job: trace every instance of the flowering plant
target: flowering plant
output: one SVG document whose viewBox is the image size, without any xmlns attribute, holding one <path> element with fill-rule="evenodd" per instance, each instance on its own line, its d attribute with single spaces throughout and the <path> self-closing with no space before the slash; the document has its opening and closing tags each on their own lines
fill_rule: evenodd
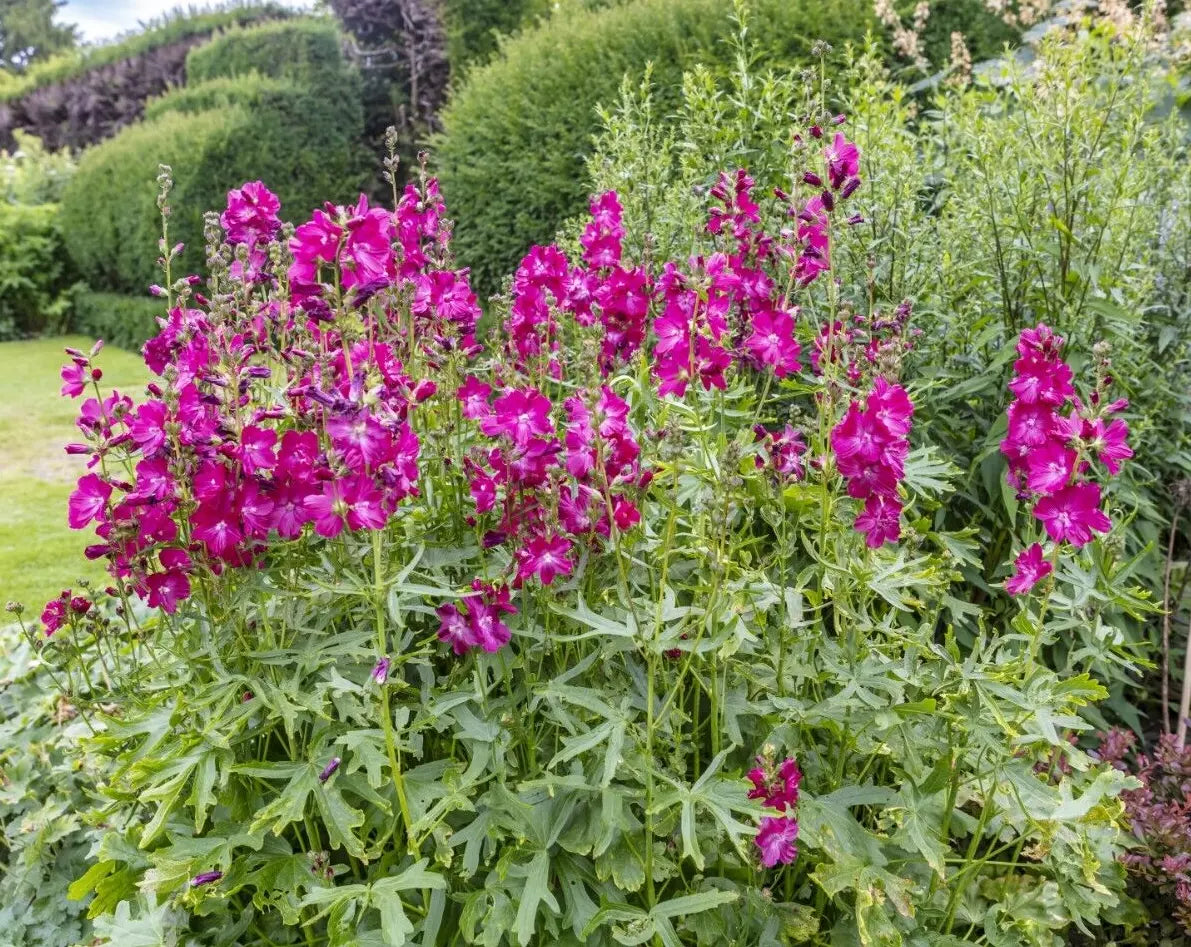
<svg viewBox="0 0 1191 947">
<path fill-rule="evenodd" d="M 1105 693 L 1084 670 L 1104 654 L 1078 655 L 1062 678 L 1036 655 L 1119 568 L 1079 571 L 1084 542 L 1055 546 L 1065 593 L 1025 598 L 1010 629 L 989 628 L 960 585 L 959 566 L 974 559 L 972 538 L 935 525 L 954 471 L 932 446 L 914 445 L 915 381 L 904 368 L 915 339 L 910 302 L 857 312 L 833 277 L 835 235 L 859 223 L 860 156 L 841 115 L 809 125 L 788 187 L 763 196 L 745 170 L 719 174 L 699 237 L 710 249 L 682 259 L 633 258 L 618 195 L 598 194 L 575 251 L 532 247 L 484 325 L 466 271 L 453 266 L 445 207 L 432 177 L 395 192 L 393 209 L 329 205 L 293 230 L 259 181 L 230 192 L 224 215 L 209 218 L 208 280 L 171 278 L 177 248 L 161 238 L 168 314 L 144 354 L 156 378 L 141 401 L 101 389 L 97 352 L 70 351 L 62 391 L 83 400 L 75 453 L 88 459 L 68 511 L 72 526 L 97 530 L 87 555 L 106 560 L 113 580 L 104 596 L 63 596 L 46 606 L 38 636 L 109 761 L 107 834 L 72 893 L 92 897 L 91 914 L 182 932 L 195 943 L 436 944 L 452 929 L 467 944 L 827 943 L 837 930 L 862 943 L 949 942 L 978 929 L 1004 943 L 1040 943 L 1073 923 L 1092 924 L 1121 903 L 1116 797 L 1129 780 L 1085 756 L 1060 730 L 1083 728 L 1078 709 Z"/>
</svg>

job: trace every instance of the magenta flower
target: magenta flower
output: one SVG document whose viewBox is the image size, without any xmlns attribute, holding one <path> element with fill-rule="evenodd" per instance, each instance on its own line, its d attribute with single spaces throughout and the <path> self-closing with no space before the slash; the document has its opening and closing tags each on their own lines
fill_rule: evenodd
<svg viewBox="0 0 1191 947">
<path fill-rule="evenodd" d="M 75 359 L 70 363 L 63 366 L 60 373 L 63 383 L 60 392 L 63 397 L 76 397 L 82 393 L 91 378 L 86 362 L 81 359 Z"/>
<path fill-rule="evenodd" d="M 164 572 L 152 573 L 144 579 L 149 593 L 147 600 L 150 607 L 160 608 L 168 614 L 175 614 L 178 603 L 189 597 L 191 590 L 189 579 L 184 572 L 175 569 Z"/>
<path fill-rule="evenodd" d="M 227 206 L 219 220 L 227 234 L 229 243 L 251 246 L 271 240 L 276 234 L 281 224 L 279 216 L 280 201 L 260 180 L 244 184 L 241 188 L 230 190 L 227 195 Z"/>
<path fill-rule="evenodd" d="M 60 597 L 47 602 L 41 614 L 40 619 L 44 627 L 46 637 L 50 636 L 62 627 L 66 623 L 68 614 L 67 609 L 67 598 Z"/>
<path fill-rule="evenodd" d="M 759 765 L 745 774 L 755 787 L 748 792 L 747 799 L 762 799 L 762 804 L 782 812 L 797 805 L 801 772 L 794 758 L 786 758 L 773 773 L 768 771 L 766 760 L 762 757 L 756 757 Z"/>
<path fill-rule="evenodd" d="M 795 843 L 798 835 L 798 823 L 793 817 L 776 817 L 768 816 L 762 818 L 755 841 L 760 851 L 760 864 L 766 868 L 773 868 L 780 864 L 791 864 L 797 856 L 797 847 Z"/>
<path fill-rule="evenodd" d="M 856 145 L 848 141 L 842 132 L 837 132 L 831 144 L 825 149 L 824 154 L 827 164 L 830 184 L 833 189 L 839 190 L 849 178 L 855 177 L 859 171 L 859 151 Z"/>
<path fill-rule="evenodd" d="M 477 644 L 467 616 L 454 603 L 446 603 L 435 609 L 441 623 L 437 633 L 439 639 L 445 643 L 451 645 L 456 655 L 462 655 Z"/>
<path fill-rule="evenodd" d="M 1058 492 L 1070 483 L 1075 470 L 1077 456 L 1076 452 L 1056 442 L 1050 442 L 1030 451 L 1026 458 L 1027 484 L 1031 491 L 1044 496 Z"/>
<path fill-rule="evenodd" d="M 1019 554 L 1015 560 L 1013 576 L 1005 582 L 1006 591 L 1015 596 L 1027 593 L 1042 579 L 1053 572 L 1053 564 L 1044 558 L 1042 545 L 1034 543 Z"/>
<path fill-rule="evenodd" d="M 249 425 L 242 430 L 240 439 L 241 443 L 240 459 L 246 473 L 250 475 L 271 471 L 277 464 L 275 448 L 277 434 L 275 430 Z"/>
<path fill-rule="evenodd" d="M 866 499 L 864 509 L 856 518 L 855 529 L 865 535 L 867 547 L 877 548 L 887 542 L 896 542 L 901 536 L 900 518 L 902 507 L 898 500 L 874 493 Z"/>
<path fill-rule="evenodd" d="M 775 375 L 781 379 L 800 370 L 800 346 L 794 338 L 794 318 L 789 312 L 776 310 L 757 314 L 752 320 L 752 334 L 745 340 L 745 346 L 760 364 L 773 368 Z"/>
<path fill-rule="evenodd" d="M 71 529 L 83 529 L 93 521 L 102 522 L 105 517 L 107 503 L 111 496 L 113 488 L 96 474 L 87 474 L 78 480 L 76 489 L 72 493 L 68 502 L 68 521 Z"/>
<path fill-rule="evenodd" d="M 1128 427 L 1126 422 L 1120 419 L 1114 419 L 1106 425 L 1103 420 L 1098 419 L 1092 422 L 1088 440 L 1092 449 L 1111 475 L 1119 474 L 1122 461 L 1133 457 L 1133 450 L 1127 445 Z"/>
<path fill-rule="evenodd" d="M 557 575 L 571 575 L 573 567 L 570 557 L 573 542 L 562 536 L 556 535 L 552 537 L 536 537 L 518 552 L 518 584 L 536 575 L 543 585 L 550 585 Z"/>
<path fill-rule="evenodd" d="M 1100 508 L 1101 495 L 1099 484 L 1086 482 L 1069 486 L 1054 494 L 1040 499 L 1034 510 L 1035 517 L 1042 522 L 1049 537 L 1056 542 L 1068 541 L 1078 549 L 1092 541 L 1094 532 L 1107 533 L 1111 528 L 1111 521 Z"/>
<path fill-rule="evenodd" d="M 592 200 L 590 204 L 592 219 L 579 239 L 584 251 L 584 262 L 595 268 L 610 268 L 620 263 L 622 252 L 621 241 L 625 234 L 622 218 L 622 208 L 615 191 L 609 191 Z"/>
<path fill-rule="evenodd" d="M 543 436 L 553 432 L 553 425 L 550 419 L 551 401 L 535 388 L 511 389 L 496 399 L 492 415 L 481 421 L 481 430 L 488 436 L 508 436 L 519 446 L 525 446 L 533 436 Z"/>
</svg>

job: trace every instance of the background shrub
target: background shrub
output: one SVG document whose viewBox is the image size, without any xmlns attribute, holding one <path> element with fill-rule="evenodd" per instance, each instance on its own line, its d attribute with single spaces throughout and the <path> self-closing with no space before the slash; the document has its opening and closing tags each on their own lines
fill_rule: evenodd
<svg viewBox="0 0 1191 947">
<path fill-rule="evenodd" d="M 363 127 L 358 76 L 342 62 L 333 25 L 318 23 L 283 32 L 265 27 L 261 38 L 229 33 L 214 44 L 216 51 L 197 58 L 201 75 L 224 77 L 209 91 L 198 85 L 155 105 L 156 117 L 85 153 L 62 205 L 68 250 L 94 289 L 137 294 L 161 277 L 153 261 L 160 232 L 156 180 L 158 163 L 170 164 L 177 187 L 175 206 L 179 208 L 170 223 L 170 240 L 187 244 L 175 275 L 198 270 L 202 257 L 202 214 L 223 207 L 227 189 L 260 177 L 279 191 L 287 216 L 303 217 L 329 195 L 340 201 L 354 197 L 363 179 L 358 141 Z M 246 62 L 238 52 L 248 47 L 271 50 L 262 60 L 277 61 L 286 45 L 294 50 L 293 61 L 275 69 L 283 77 L 275 83 L 237 75 Z M 206 99 L 213 105 L 208 111 L 189 111 Z M 310 81 L 293 78 L 303 70 Z"/>
<path fill-rule="evenodd" d="M 73 330 L 83 335 L 102 340 L 109 344 L 135 351 L 139 350 L 145 341 L 160 330 L 155 318 L 165 315 L 165 305 L 161 300 L 150 297 L 138 297 L 80 289 L 73 296 Z"/>
<path fill-rule="evenodd" d="M 329 75 L 336 76 L 344 69 L 340 34 L 332 21 L 307 18 L 266 24 L 245 28 L 231 28 L 217 35 L 209 42 L 192 50 L 186 60 L 186 76 L 189 84 L 253 73 L 305 82 L 319 82 Z"/>
<path fill-rule="evenodd" d="M 24 132 L 16 131 L 16 147 L 12 152 L 0 151 L 0 199 L 8 203 L 23 204 L 53 203 L 59 201 L 66 186 L 74 172 L 75 162 L 67 150 L 48 151 L 38 138 Z"/>
<path fill-rule="evenodd" d="M 459 75 L 467 66 L 487 60 L 498 49 L 498 36 L 514 33 L 535 18 L 549 13 L 553 5 L 546 0 L 442 0 L 442 15 L 446 32 L 448 57 L 453 75 Z"/>
<path fill-rule="evenodd" d="M 607 9 L 560 14 L 506 42 L 495 61 L 471 71 L 440 117 L 443 131 L 432 148 L 460 223 L 455 245 L 461 261 L 470 266 L 481 296 L 494 290 L 501 274 L 512 270 L 527 246 L 549 240 L 563 219 L 583 209 L 587 190 L 582 176 L 583 159 L 597 125 L 596 104 L 613 102 L 624 74 L 639 74 L 652 61 L 659 95 L 657 114 L 664 115 L 676 103 L 683 70 L 702 60 L 719 69 L 732 60 L 730 12 L 721 0 L 640 0 Z M 870 4 L 857 0 L 757 0 L 751 7 L 760 58 L 791 65 L 801 62 L 817 39 L 826 39 L 839 45 L 862 36 L 872 21 Z"/>
<path fill-rule="evenodd" d="M 295 83 L 285 80 L 253 73 L 245 75 L 216 79 L 172 90 L 147 102 L 145 110 L 145 119 L 149 121 L 171 113 L 191 114 L 211 110 L 242 106 L 253 108 L 263 107 L 292 92 Z"/>
<path fill-rule="evenodd" d="M 26 336 L 46 329 L 57 330 L 63 328 L 69 308 L 69 298 L 64 294 L 69 276 L 62 245 L 58 206 L 54 204 L 28 206 L 0 203 L 0 339 Z"/>
<path fill-rule="evenodd" d="M 122 42 L 58 56 L 32 66 L 21 78 L 0 85 L 0 147 L 13 147 L 15 130 L 22 129 L 39 136 L 51 149 L 66 146 L 76 148 L 99 142 L 139 118 L 146 99 L 182 82 L 187 52 L 220 27 L 288 15 L 284 9 L 270 3 L 200 13 L 169 19 Z"/>
</svg>

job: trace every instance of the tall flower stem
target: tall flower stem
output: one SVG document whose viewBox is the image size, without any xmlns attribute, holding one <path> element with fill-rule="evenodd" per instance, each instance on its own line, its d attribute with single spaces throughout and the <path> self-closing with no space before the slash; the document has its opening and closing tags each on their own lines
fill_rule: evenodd
<svg viewBox="0 0 1191 947">
<path fill-rule="evenodd" d="M 408 846 L 412 854 L 416 856 L 419 847 L 414 834 L 401 766 L 400 752 L 394 732 L 387 682 L 380 684 L 381 717 L 387 752 Z M 374 596 L 378 656 L 383 658 L 387 653 L 384 613 L 384 589 L 381 532 L 375 529 L 372 533 Z"/>
</svg>

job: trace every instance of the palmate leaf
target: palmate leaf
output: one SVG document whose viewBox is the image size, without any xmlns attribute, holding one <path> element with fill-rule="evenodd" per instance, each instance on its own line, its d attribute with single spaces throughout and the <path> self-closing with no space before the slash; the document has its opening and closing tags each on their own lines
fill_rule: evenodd
<svg viewBox="0 0 1191 947">
<path fill-rule="evenodd" d="M 313 889 L 303 898 L 302 905 L 320 907 L 319 911 L 308 923 L 327 917 L 329 927 L 343 927 L 342 921 L 360 917 L 370 906 L 379 912 L 383 942 L 391 947 L 404 947 L 415 928 L 406 915 L 401 892 L 413 890 L 445 890 L 446 882 L 441 875 L 426 870 L 427 860 L 423 859 L 408 866 L 396 875 L 381 879 L 370 884 L 353 884 Z"/>
</svg>

